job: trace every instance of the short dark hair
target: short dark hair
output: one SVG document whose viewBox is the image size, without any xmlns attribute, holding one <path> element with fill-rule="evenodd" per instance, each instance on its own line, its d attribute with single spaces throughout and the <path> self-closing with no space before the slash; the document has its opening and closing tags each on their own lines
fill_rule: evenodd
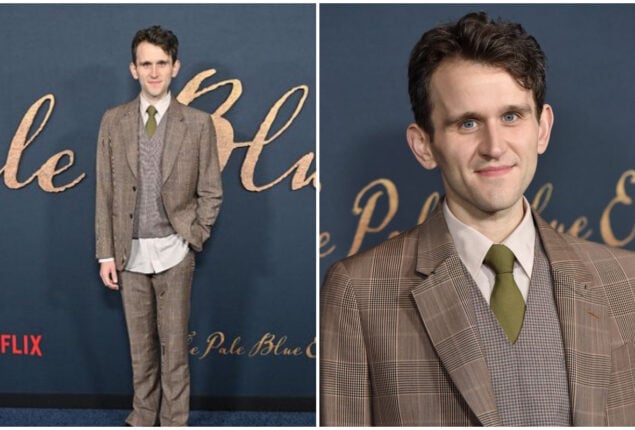
<svg viewBox="0 0 635 430">
<path fill-rule="evenodd" d="M 434 72 L 444 60 L 456 58 L 473 61 L 501 68 L 507 71 L 523 87 L 532 91 L 538 116 L 541 114 L 546 90 L 546 64 L 545 55 L 535 38 L 527 33 L 520 24 L 501 20 L 491 20 L 485 12 L 467 14 L 458 21 L 438 26 L 424 33 L 411 52 L 408 70 L 408 88 L 410 100 L 416 123 L 431 136 L 435 133 L 431 118 L 432 107 L 429 92 L 430 81 Z"/>
<path fill-rule="evenodd" d="M 139 44 L 143 42 L 147 42 L 160 47 L 170 56 L 173 62 L 177 61 L 178 47 L 179 43 L 177 37 L 172 31 L 165 29 L 158 25 L 156 25 L 145 29 L 139 30 L 135 35 L 132 42 L 132 60 L 133 64 L 136 64 L 136 50 Z"/>
</svg>

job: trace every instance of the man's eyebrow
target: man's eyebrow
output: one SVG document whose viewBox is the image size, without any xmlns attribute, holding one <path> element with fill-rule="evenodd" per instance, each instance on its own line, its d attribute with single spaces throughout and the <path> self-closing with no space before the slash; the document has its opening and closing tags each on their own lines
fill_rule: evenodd
<svg viewBox="0 0 635 430">
<path fill-rule="evenodd" d="M 527 114 L 532 112 L 532 107 L 528 104 L 522 104 L 518 105 L 510 105 L 506 106 L 503 110 L 504 113 L 509 112 L 517 112 L 523 114 Z"/>
<path fill-rule="evenodd" d="M 467 111 L 469 112 L 465 112 L 456 114 L 449 114 L 443 121 L 443 125 L 446 127 L 471 119 L 480 120 L 483 116 L 475 112 Z"/>
<path fill-rule="evenodd" d="M 141 66 L 152 65 L 153 63 L 154 62 L 148 61 L 144 61 L 139 63 Z M 154 64 L 167 64 L 170 62 L 167 60 L 159 60 L 154 63 Z"/>
</svg>

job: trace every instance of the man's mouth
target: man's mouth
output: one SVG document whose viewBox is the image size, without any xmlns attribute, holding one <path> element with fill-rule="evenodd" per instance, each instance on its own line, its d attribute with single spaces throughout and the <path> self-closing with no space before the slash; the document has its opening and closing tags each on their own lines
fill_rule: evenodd
<svg viewBox="0 0 635 430">
<path fill-rule="evenodd" d="M 504 165 L 502 166 L 489 166 L 476 170 L 477 174 L 487 177 L 494 177 L 503 176 L 512 171 L 513 165 Z"/>
</svg>

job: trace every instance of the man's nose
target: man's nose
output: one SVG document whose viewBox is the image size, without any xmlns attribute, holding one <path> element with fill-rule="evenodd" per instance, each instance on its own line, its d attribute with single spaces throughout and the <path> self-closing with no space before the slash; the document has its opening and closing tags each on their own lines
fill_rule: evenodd
<svg viewBox="0 0 635 430">
<path fill-rule="evenodd" d="M 483 134 L 481 137 L 481 141 L 479 145 L 479 150 L 482 155 L 489 158 L 499 158 L 505 151 L 507 146 L 503 132 L 498 125 L 492 124 L 487 124 L 483 130 Z"/>
</svg>

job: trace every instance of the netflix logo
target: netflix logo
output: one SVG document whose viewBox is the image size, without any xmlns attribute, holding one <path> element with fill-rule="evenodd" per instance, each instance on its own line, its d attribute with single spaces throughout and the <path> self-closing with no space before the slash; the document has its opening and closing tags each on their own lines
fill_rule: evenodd
<svg viewBox="0 0 635 430">
<path fill-rule="evenodd" d="M 35 356 L 42 357 L 42 351 L 40 345 L 42 339 L 42 335 L 34 335 L 0 334 L 0 354 Z"/>
</svg>

